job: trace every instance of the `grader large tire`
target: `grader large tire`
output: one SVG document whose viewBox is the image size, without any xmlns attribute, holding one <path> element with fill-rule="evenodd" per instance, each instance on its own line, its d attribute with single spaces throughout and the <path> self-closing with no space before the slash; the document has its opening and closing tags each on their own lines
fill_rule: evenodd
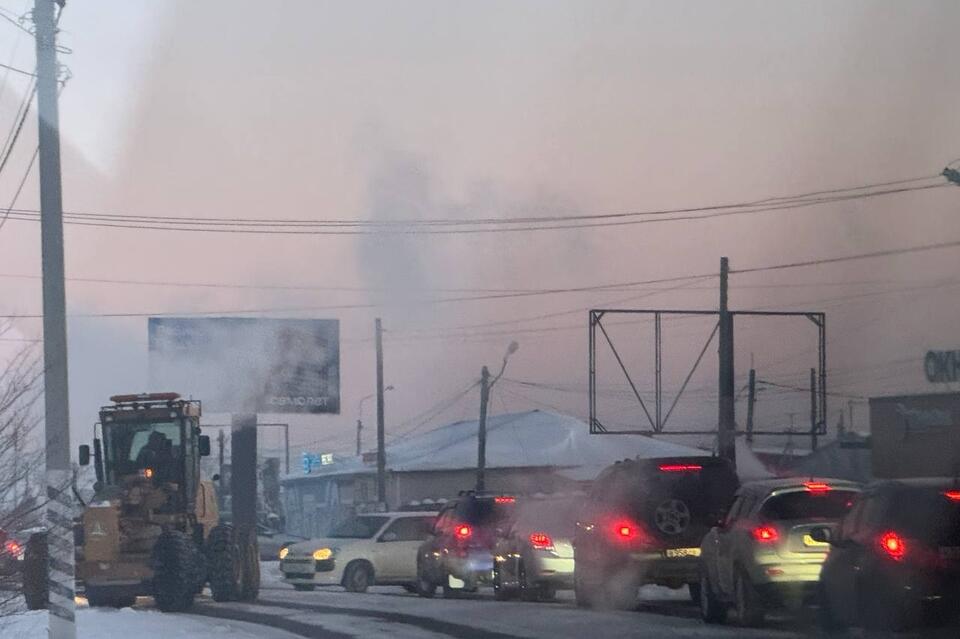
<svg viewBox="0 0 960 639">
<path fill-rule="evenodd" d="M 260 584 L 260 566 L 259 551 L 255 527 L 240 527 L 238 531 L 241 553 L 243 557 L 243 570 L 242 587 L 238 596 L 241 601 L 251 602 L 256 600 L 259 594 Z"/>
<path fill-rule="evenodd" d="M 192 538 L 179 531 L 166 531 L 157 539 L 152 554 L 151 566 L 154 572 L 153 586 L 155 602 L 160 610 L 166 612 L 178 612 L 188 610 L 193 604 L 198 582 L 202 579 L 202 558 Z"/>
<path fill-rule="evenodd" d="M 48 580 L 48 547 L 45 533 L 34 533 L 29 539 L 24 550 L 24 557 L 22 565 L 22 590 L 25 600 L 28 610 L 39 610 L 47 608 L 49 599 Z"/>
<path fill-rule="evenodd" d="M 244 565 L 245 556 L 236 530 L 230 524 L 220 524 L 211 530 L 207 540 L 206 553 L 209 583 L 213 599 L 218 602 L 238 601 L 245 589 L 244 578 L 245 574 Z"/>
</svg>

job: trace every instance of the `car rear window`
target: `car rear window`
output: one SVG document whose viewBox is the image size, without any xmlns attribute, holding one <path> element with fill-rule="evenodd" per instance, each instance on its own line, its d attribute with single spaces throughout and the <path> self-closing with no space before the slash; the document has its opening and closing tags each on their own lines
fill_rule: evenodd
<svg viewBox="0 0 960 639">
<path fill-rule="evenodd" d="M 467 499 L 457 504 L 455 511 L 455 520 L 472 525 L 483 526 L 495 525 L 509 519 L 514 511 L 515 505 L 513 501 L 498 503 L 491 499 Z"/>
<path fill-rule="evenodd" d="M 927 540 L 939 544 L 960 545 L 960 502 L 952 501 L 943 496 L 942 491 L 907 491 L 893 504 L 892 521 L 893 527 L 903 532 L 906 536 Z"/>
<path fill-rule="evenodd" d="M 574 533 L 581 503 L 579 500 L 547 499 L 522 502 L 517 505 L 517 527 L 526 532 L 541 531 L 556 537 L 572 537 Z"/>
<path fill-rule="evenodd" d="M 760 511 L 761 518 L 772 521 L 787 520 L 816 519 L 839 519 L 848 511 L 857 492 L 847 490 L 831 490 L 821 493 L 804 490 L 774 496 L 766 500 Z"/>
</svg>

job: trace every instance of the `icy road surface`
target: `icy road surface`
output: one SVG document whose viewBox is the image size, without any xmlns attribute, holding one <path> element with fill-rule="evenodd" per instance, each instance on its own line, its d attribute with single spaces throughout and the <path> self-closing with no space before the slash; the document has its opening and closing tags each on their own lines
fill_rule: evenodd
<svg viewBox="0 0 960 639">
<path fill-rule="evenodd" d="M 181 615 L 164 614 L 154 610 L 127 608 L 121 610 L 80 608 L 77 612 L 78 637 L 84 639 L 131 639 L 137 637 L 208 639 L 295 639 L 296 635 L 266 627 L 238 622 Z M 35 612 L 18 613 L 0 618 L 0 636 L 4 639 L 47 639 L 47 614 L 44 610 Z"/>
</svg>

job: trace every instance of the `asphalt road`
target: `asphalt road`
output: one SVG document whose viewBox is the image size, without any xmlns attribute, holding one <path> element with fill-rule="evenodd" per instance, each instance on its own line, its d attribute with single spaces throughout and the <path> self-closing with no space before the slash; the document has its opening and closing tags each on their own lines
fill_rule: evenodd
<svg viewBox="0 0 960 639">
<path fill-rule="evenodd" d="M 571 593 L 562 592 L 555 603 L 496 602 L 489 588 L 453 599 L 423 599 L 396 587 L 377 587 L 364 594 L 347 593 L 340 588 L 319 588 L 313 592 L 297 592 L 273 575 L 275 565 L 264 563 L 264 584 L 257 604 L 200 604 L 197 611 L 203 614 L 240 614 L 249 619 L 270 617 L 272 626 L 283 627 L 284 621 L 322 625 L 328 634 L 317 633 L 316 637 L 368 636 L 336 622 L 349 616 L 364 623 L 388 624 L 394 633 L 412 636 L 442 636 L 472 639 L 506 639 L 510 637 L 548 637 L 552 639 L 570 639 L 616 637 L 754 637 L 783 638 L 809 636 L 814 629 L 807 622 L 788 619 L 775 619 L 764 629 L 747 629 L 734 626 L 707 626 L 702 623 L 685 590 L 646 589 L 640 609 L 636 612 L 583 610 L 576 607 Z M 368 627 L 372 637 L 378 634 Z"/>
</svg>

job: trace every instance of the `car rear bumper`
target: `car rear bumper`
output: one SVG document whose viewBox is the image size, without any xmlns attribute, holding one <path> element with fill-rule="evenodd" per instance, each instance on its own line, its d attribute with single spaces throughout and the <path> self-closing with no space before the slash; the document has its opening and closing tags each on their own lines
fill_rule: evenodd
<svg viewBox="0 0 960 639">
<path fill-rule="evenodd" d="M 494 559 L 491 552 L 469 552 L 462 556 L 448 554 L 444 559 L 444 567 L 447 574 L 457 579 L 465 582 L 470 586 L 479 583 L 492 583 Z"/>
<path fill-rule="evenodd" d="M 765 606 L 769 608 L 783 608 L 794 609 L 818 603 L 819 581 L 783 581 L 781 582 L 769 582 L 755 585 Z"/>
<path fill-rule="evenodd" d="M 551 557 L 542 557 L 530 562 L 526 568 L 528 581 L 547 584 L 566 589 L 573 588 L 575 562 L 573 558 Z"/>
<path fill-rule="evenodd" d="M 666 557 L 663 552 L 648 552 L 646 553 L 635 553 L 630 556 L 629 567 L 637 574 L 639 584 L 654 584 L 672 587 L 678 587 L 684 584 L 698 582 L 699 578 L 700 563 L 699 556 L 677 557 Z"/>
</svg>

